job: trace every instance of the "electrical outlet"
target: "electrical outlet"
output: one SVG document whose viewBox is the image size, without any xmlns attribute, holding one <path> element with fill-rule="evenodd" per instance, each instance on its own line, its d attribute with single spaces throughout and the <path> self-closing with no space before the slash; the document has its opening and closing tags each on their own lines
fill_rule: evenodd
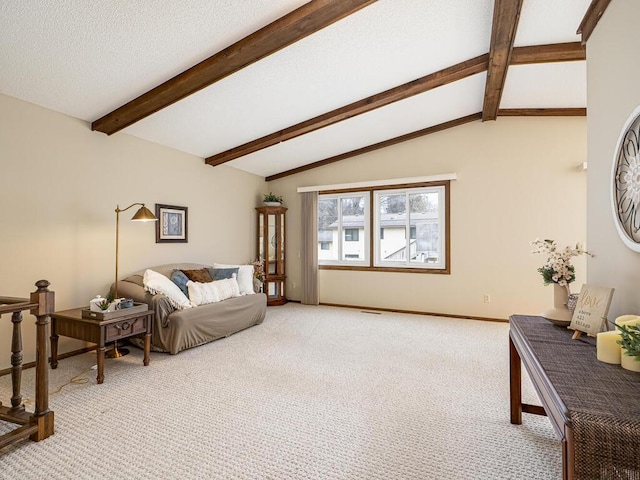
<svg viewBox="0 0 640 480">
<path fill-rule="evenodd" d="M 491 302 L 491 298 L 490 294 L 484 294 L 483 299 L 484 299 L 484 303 L 489 303 Z"/>
</svg>

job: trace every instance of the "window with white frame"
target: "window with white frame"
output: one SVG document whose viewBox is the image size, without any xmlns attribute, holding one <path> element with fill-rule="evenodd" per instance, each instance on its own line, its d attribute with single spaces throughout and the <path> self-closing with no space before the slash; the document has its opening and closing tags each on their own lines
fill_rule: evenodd
<svg viewBox="0 0 640 480">
<path fill-rule="evenodd" d="M 318 200 L 318 219 L 319 265 L 327 267 L 381 270 L 387 269 L 430 273 L 448 273 L 448 210 L 447 206 L 449 182 L 423 184 L 405 188 L 381 187 L 371 188 L 366 191 L 320 194 Z M 371 217 L 373 224 L 369 225 Z"/>
<path fill-rule="evenodd" d="M 441 269 L 445 267 L 445 236 L 444 232 L 445 222 L 444 198 L 445 186 L 381 190 L 374 191 L 374 230 L 384 229 L 385 233 L 384 238 L 376 239 L 374 247 L 374 266 L 381 267 L 416 268 Z"/>
<path fill-rule="evenodd" d="M 320 195 L 318 199 L 318 240 L 322 246 L 318 252 L 318 259 L 320 264 L 335 265 L 353 265 L 357 266 L 368 265 L 370 261 L 369 254 L 369 192 L 352 192 L 354 193 Z"/>
</svg>

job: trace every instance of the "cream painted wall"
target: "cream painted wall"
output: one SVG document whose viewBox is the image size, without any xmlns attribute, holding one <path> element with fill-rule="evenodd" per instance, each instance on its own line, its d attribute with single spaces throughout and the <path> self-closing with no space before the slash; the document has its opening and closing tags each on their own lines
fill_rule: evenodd
<svg viewBox="0 0 640 480">
<path fill-rule="evenodd" d="M 42 278 L 49 280 L 56 295 L 56 310 L 84 306 L 97 294 L 105 294 L 114 277 L 115 239 L 115 205 L 123 208 L 135 202 L 144 202 L 153 211 L 156 202 L 189 207 L 189 242 L 185 244 L 155 244 L 155 225 L 128 221 L 136 210 L 132 209 L 120 215 L 120 276 L 148 266 L 179 261 L 236 263 L 252 261 L 255 256 L 255 208 L 266 188 L 264 179 L 226 166 L 213 168 L 205 165 L 202 159 L 120 133 L 111 137 L 92 131 L 85 122 L 0 94 L 0 203 L 3 215 L 0 231 L 0 295 L 24 297 L 34 290 L 34 282 Z M 5 315 L 0 320 L 0 368 L 10 366 L 11 316 Z M 34 361 L 35 336 L 34 317 L 26 315 L 23 324 L 24 362 Z M 85 346 L 82 342 L 61 338 L 61 352 Z"/>
<path fill-rule="evenodd" d="M 288 210 L 287 249 L 288 298 L 300 299 L 300 203 L 296 187 L 452 173 L 459 175 L 451 187 L 451 239 L 452 261 L 451 276 L 440 275 L 322 270 L 319 277 L 321 302 L 498 318 L 506 319 L 512 313 L 538 313 L 552 304 L 552 289 L 544 286 L 536 269 L 544 263 L 544 257 L 531 255 L 529 242 L 537 237 L 556 239 L 562 246 L 586 241 L 586 174 L 577 168 L 586 158 L 586 120 L 582 118 L 505 118 L 492 122 L 469 124 L 292 176 L 270 182 L 268 189 L 284 196 Z M 575 261 L 578 277 L 573 289 L 577 292 L 586 278 L 586 263 L 584 257 Z M 491 303 L 483 303 L 484 293 L 491 295 Z"/>
<path fill-rule="evenodd" d="M 640 314 L 640 255 L 625 246 L 615 230 L 610 199 L 611 175 L 614 154 L 618 138 L 627 118 L 640 103 L 640 89 L 637 82 L 640 77 L 640 65 L 637 61 L 637 47 L 640 37 L 637 21 L 640 16 L 640 3 L 636 0 L 617 0 L 611 3 L 602 17 L 587 44 L 588 126 L 588 244 L 600 254 L 589 262 L 588 283 L 613 287 L 615 291 L 608 319 L 627 313 Z"/>
</svg>

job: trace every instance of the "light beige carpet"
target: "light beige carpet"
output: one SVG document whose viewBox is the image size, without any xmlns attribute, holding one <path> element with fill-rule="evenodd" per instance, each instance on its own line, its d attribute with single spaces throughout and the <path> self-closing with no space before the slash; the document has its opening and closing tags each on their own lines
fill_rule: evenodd
<svg viewBox="0 0 640 480">
<path fill-rule="evenodd" d="M 201 347 L 172 356 L 152 352 L 150 367 L 143 367 L 141 351 L 133 347 L 131 355 L 106 362 L 104 385 L 96 385 L 93 352 L 63 360 L 50 376 L 50 390 L 55 390 L 77 375 L 90 381 L 84 384 L 70 384 L 49 399 L 56 416 L 56 434 L 41 443 L 27 442 L 0 451 L 0 479 L 89 479 L 120 478 L 145 479 L 483 479 L 556 479 L 561 477 L 560 445 L 547 418 L 525 415 L 523 426 L 509 424 L 508 363 L 508 324 L 386 313 L 378 315 L 347 309 L 290 304 L 269 309 L 264 324 Z M 11 397 L 9 376 L 0 377 L 0 398 L 6 405 Z M 33 368 L 24 372 L 24 395 L 33 397 Z M 530 402 L 536 399 L 529 385 L 524 394 Z"/>
</svg>

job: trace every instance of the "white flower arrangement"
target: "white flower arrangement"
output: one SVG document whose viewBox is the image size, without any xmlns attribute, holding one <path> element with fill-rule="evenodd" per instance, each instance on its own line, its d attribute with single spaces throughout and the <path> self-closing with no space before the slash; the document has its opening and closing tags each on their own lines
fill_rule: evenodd
<svg viewBox="0 0 640 480">
<path fill-rule="evenodd" d="M 570 262 L 571 258 L 584 254 L 594 257 L 593 254 L 583 249 L 580 243 L 576 244 L 574 248 L 568 246 L 561 250 L 558 250 L 555 240 L 543 240 L 537 239 L 529 243 L 536 248 L 530 253 L 535 254 L 543 253 L 548 255 L 547 261 L 543 267 L 538 268 L 538 272 L 542 274 L 544 285 L 548 285 L 554 283 L 568 288 L 568 285 L 575 280 L 575 268 Z"/>
</svg>

